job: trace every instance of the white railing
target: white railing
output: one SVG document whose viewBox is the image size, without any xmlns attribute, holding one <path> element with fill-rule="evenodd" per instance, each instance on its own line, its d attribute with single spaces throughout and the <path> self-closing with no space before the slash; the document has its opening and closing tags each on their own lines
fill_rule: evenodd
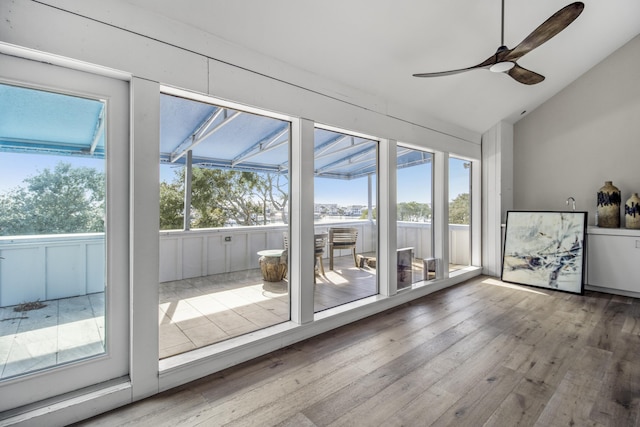
<svg viewBox="0 0 640 427">
<path fill-rule="evenodd" d="M 183 231 L 169 231 L 160 233 L 160 281 L 163 282 L 257 268 L 258 264 L 258 250 L 284 248 L 283 234 L 287 229 L 287 225 L 278 225 L 243 227 L 237 227 Z M 376 240 L 375 225 L 368 221 L 342 221 L 335 223 L 322 223 L 315 226 L 315 233 L 327 232 L 329 227 L 338 225 L 358 228 L 357 252 L 375 252 Z"/>
<path fill-rule="evenodd" d="M 105 265 L 104 235 L 100 233 L 36 236 L 0 237 L 0 269 L 0 306 L 7 306 L 32 301 L 62 298 L 104 291 Z M 160 281 L 164 282 L 257 268 L 259 259 L 257 252 L 266 248 L 283 248 L 283 234 L 287 229 L 287 225 L 269 225 L 265 226 L 223 228 L 183 231 L 163 231 L 159 233 L 160 245 Z M 412 247 L 414 256 L 420 258 L 431 257 L 431 223 L 398 222 L 398 247 Z M 316 223 L 315 233 L 327 232 L 330 226 L 350 226 L 358 228 L 357 253 L 375 252 L 377 245 L 377 230 L 376 223 L 364 220 Z M 449 225 L 450 263 L 469 265 L 469 227 L 464 225 Z"/>
<path fill-rule="evenodd" d="M 433 257 L 432 250 L 432 228 L 430 223 L 408 222 L 397 222 L 397 248 L 414 247 L 413 256 L 417 258 L 426 258 Z M 468 225 L 449 224 L 449 261 L 452 264 L 465 265 L 470 265 L 470 229 Z"/>
<path fill-rule="evenodd" d="M 105 254 L 103 233 L 84 234 L 44 235 L 34 236 L 0 237 L 0 300 L 0 306 L 9 306 L 33 301 L 62 298 L 104 291 L 105 278 Z"/>
</svg>

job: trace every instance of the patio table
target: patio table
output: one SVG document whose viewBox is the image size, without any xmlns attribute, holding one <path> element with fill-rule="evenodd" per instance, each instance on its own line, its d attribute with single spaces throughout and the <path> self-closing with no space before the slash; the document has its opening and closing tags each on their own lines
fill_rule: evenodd
<svg viewBox="0 0 640 427">
<path fill-rule="evenodd" d="M 262 274 L 265 281 L 274 282 L 279 282 L 286 276 L 287 270 L 286 249 L 268 249 L 260 251 L 256 252 L 260 256 L 259 261 Z"/>
</svg>

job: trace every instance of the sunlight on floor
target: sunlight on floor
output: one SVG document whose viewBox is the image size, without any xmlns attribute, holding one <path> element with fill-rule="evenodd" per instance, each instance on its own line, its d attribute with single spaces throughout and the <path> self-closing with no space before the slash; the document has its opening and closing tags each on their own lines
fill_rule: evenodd
<svg viewBox="0 0 640 427">
<path fill-rule="evenodd" d="M 549 294 L 536 289 L 519 285 L 508 283 L 495 279 L 485 279 L 480 283 L 486 284 L 503 287 L 513 289 L 529 292 L 541 295 L 549 296 Z"/>
</svg>

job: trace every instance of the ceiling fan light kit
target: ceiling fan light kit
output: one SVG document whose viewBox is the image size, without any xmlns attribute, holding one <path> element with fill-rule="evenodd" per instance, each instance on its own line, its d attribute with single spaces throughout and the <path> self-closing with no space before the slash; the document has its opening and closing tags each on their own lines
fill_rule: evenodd
<svg viewBox="0 0 640 427">
<path fill-rule="evenodd" d="M 507 74 L 520 83 L 530 85 L 542 82 L 546 77 L 518 65 L 516 61 L 529 52 L 546 42 L 566 28 L 581 14 L 584 8 L 584 2 L 575 2 L 564 7 L 554 14 L 539 26 L 513 49 L 508 49 L 504 44 L 504 0 L 502 0 L 502 11 L 501 44 L 495 53 L 484 61 L 474 66 L 461 69 L 439 72 L 413 74 L 414 77 L 435 77 L 458 74 L 464 72 L 477 69 L 487 69 L 493 72 Z"/>
<path fill-rule="evenodd" d="M 505 62 L 499 62 L 495 64 L 490 67 L 489 68 L 490 71 L 498 73 L 505 72 L 510 70 L 516 65 L 515 62 L 507 61 L 503 61 Z"/>
</svg>

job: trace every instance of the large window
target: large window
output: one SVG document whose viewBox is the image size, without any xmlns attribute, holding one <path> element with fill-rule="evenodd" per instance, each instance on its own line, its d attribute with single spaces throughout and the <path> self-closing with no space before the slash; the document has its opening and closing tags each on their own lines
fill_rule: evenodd
<svg viewBox="0 0 640 427">
<path fill-rule="evenodd" d="M 450 263 L 449 270 L 453 271 L 471 264 L 471 162 L 460 158 L 450 157 L 449 166 L 449 249 Z"/>
<path fill-rule="evenodd" d="M 377 141 L 321 128 L 316 128 L 314 134 L 314 165 L 315 263 L 316 267 L 314 300 L 315 312 L 321 311 L 379 293 L 376 272 L 377 236 L 376 208 L 377 204 Z"/>
<path fill-rule="evenodd" d="M 161 96 L 160 189 L 161 270 L 160 275 L 160 358 L 170 356 L 231 338 L 289 320 L 288 265 L 288 234 L 290 122 L 236 108 L 165 94 Z"/>
<path fill-rule="evenodd" d="M 433 254 L 432 197 L 433 157 L 431 153 L 400 146 L 397 147 L 397 247 L 398 289 L 409 287 L 416 282 L 435 279 L 435 260 L 432 260 Z"/>
</svg>

